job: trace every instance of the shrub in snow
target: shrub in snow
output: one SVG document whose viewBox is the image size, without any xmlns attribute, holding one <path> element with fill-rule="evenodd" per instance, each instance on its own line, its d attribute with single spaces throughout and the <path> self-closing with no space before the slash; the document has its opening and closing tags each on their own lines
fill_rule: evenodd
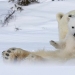
<svg viewBox="0 0 75 75">
<path fill-rule="evenodd" d="M 36 0 L 9 0 L 9 2 L 12 2 L 22 6 L 26 6 L 32 3 L 38 3 L 38 1 Z"/>
<path fill-rule="evenodd" d="M 11 2 L 14 3 L 14 6 L 10 8 L 10 9 L 6 15 L 5 16 L 3 20 L 0 20 L 0 22 L 2 26 L 7 25 L 9 25 L 7 24 L 11 21 L 10 20 L 14 18 L 14 16 L 15 12 L 20 11 L 20 12 L 24 10 L 23 9 L 22 6 L 26 6 L 32 3 L 39 3 L 38 0 L 10 0 L 7 2 Z M 10 12 L 9 13 L 9 11 L 10 11 Z"/>
</svg>

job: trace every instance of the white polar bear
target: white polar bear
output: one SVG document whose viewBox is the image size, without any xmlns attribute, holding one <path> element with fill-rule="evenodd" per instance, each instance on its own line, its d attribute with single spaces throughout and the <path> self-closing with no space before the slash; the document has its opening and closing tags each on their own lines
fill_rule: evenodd
<svg viewBox="0 0 75 75">
<path fill-rule="evenodd" d="M 75 17 L 71 17 L 73 18 L 67 18 L 68 24 L 68 32 L 66 36 L 63 40 L 58 42 L 52 41 L 50 41 L 50 44 L 56 48 L 58 50 L 54 51 L 46 51 L 42 50 L 37 52 L 29 52 L 25 50 L 23 50 L 19 48 L 10 48 L 9 50 L 5 51 L 2 52 L 2 53 L 4 60 L 9 61 L 7 60 L 14 61 L 20 61 L 24 59 L 29 60 L 41 60 L 39 61 L 44 60 L 50 60 L 51 58 L 54 59 L 69 60 L 67 59 L 75 58 Z"/>
</svg>

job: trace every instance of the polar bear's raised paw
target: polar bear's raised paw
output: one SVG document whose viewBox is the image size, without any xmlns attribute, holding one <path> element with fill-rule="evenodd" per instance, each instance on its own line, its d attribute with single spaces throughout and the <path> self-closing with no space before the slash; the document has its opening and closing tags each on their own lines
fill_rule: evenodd
<svg viewBox="0 0 75 75">
<path fill-rule="evenodd" d="M 60 45 L 56 42 L 52 40 L 51 39 L 50 44 L 57 49 L 60 49 Z"/>
</svg>

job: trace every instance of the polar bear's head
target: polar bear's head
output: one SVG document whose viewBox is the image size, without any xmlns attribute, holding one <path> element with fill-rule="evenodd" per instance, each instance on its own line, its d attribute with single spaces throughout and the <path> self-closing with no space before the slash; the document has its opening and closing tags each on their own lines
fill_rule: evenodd
<svg viewBox="0 0 75 75">
<path fill-rule="evenodd" d="M 56 16 L 58 24 L 59 36 L 59 40 L 63 40 L 65 37 L 68 31 L 68 22 L 67 18 L 69 17 L 70 18 L 73 16 L 75 16 L 75 10 L 73 10 L 65 14 L 61 13 L 58 13 Z"/>
<path fill-rule="evenodd" d="M 66 19 L 68 20 L 68 25 L 69 31 L 75 38 L 75 17 L 73 18 L 74 17 Z"/>
</svg>

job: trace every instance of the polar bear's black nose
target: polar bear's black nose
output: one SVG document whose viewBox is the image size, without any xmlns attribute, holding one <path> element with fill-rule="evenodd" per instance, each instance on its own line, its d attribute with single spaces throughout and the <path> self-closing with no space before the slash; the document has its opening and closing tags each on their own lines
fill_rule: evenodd
<svg viewBox="0 0 75 75">
<path fill-rule="evenodd" d="M 75 32 L 73 36 L 75 37 Z"/>
</svg>

